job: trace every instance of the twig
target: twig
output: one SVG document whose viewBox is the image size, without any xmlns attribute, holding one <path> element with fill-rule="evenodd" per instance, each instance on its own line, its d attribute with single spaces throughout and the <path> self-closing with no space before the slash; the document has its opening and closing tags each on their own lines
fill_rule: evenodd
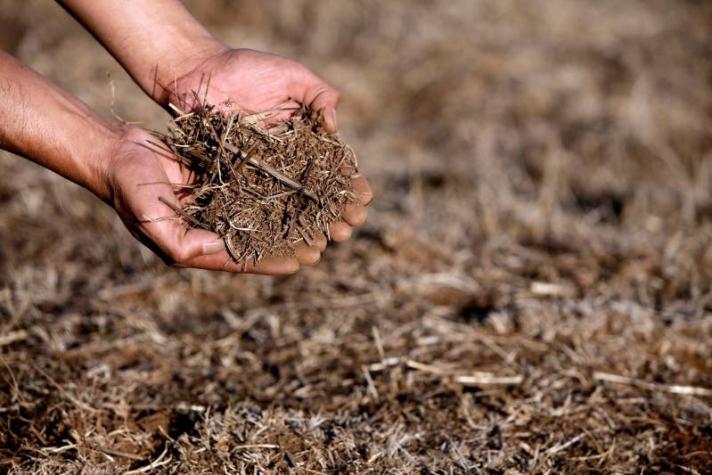
<svg viewBox="0 0 712 475">
<path fill-rule="evenodd" d="M 79 408 L 92 413 L 96 414 L 99 410 L 80 400 L 75 397 L 67 391 L 54 379 L 40 368 L 35 366 L 34 368 L 38 373 L 44 377 L 54 386 L 60 391 L 64 397 L 75 405 Z"/>
<path fill-rule="evenodd" d="M 498 376 L 488 373 L 483 372 L 472 375 L 455 376 L 453 380 L 458 383 L 465 385 L 519 385 L 523 380 L 523 375 L 505 376 Z M 422 363 L 412 360 L 406 360 L 405 363 L 408 368 L 437 375 L 446 376 L 450 376 L 453 372 L 443 368 L 432 365 Z"/>
<path fill-rule="evenodd" d="M 505 386 L 510 385 L 518 385 L 522 383 L 523 379 L 523 375 L 505 376 L 497 376 L 486 373 L 482 373 L 482 374 L 466 376 L 459 376 L 455 378 L 455 381 L 466 386 L 495 385 L 501 385 Z"/>
<path fill-rule="evenodd" d="M 374 399 L 378 400 L 380 397 L 377 389 L 368 369 L 366 366 L 363 366 L 362 369 L 364 377 L 367 383 L 367 391 Z"/>
<path fill-rule="evenodd" d="M 100 448 L 96 451 L 107 453 L 106 454 L 129 459 L 131 460 L 140 461 L 145 458 L 137 455 L 125 452 L 107 448 Z"/>
<path fill-rule="evenodd" d="M 315 201 L 319 200 L 315 194 L 308 190 L 301 184 L 284 175 L 275 169 L 255 158 L 247 156 L 237 148 L 229 144 L 225 144 L 224 148 L 234 154 L 239 156 L 250 164 L 270 175 L 284 184 L 294 189 L 302 192 L 306 196 Z"/>
<path fill-rule="evenodd" d="M 186 114 L 186 113 L 173 103 L 169 102 L 168 105 L 168 107 L 174 111 L 178 116 L 182 116 Z"/>
<path fill-rule="evenodd" d="M 584 434 L 579 434 L 566 442 L 556 445 L 550 448 L 546 452 L 547 454 L 552 455 L 561 451 L 565 450 L 578 442 L 586 435 Z"/>
<path fill-rule="evenodd" d="M 13 331 L 0 336 L 0 347 L 19 341 L 26 339 L 29 335 L 26 330 L 16 330 L 18 331 Z"/>
<path fill-rule="evenodd" d="M 702 387 L 681 385 L 667 385 L 648 382 L 620 375 L 602 372 L 594 372 L 593 379 L 597 381 L 605 382 L 628 385 L 653 391 L 662 391 L 673 394 L 702 396 L 705 397 L 712 397 L 712 389 Z"/>
<path fill-rule="evenodd" d="M 171 202 L 165 198 L 161 196 L 159 196 L 158 200 L 168 206 L 174 211 L 182 217 L 187 220 L 191 222 L 191 224 L 204 229 L 208 228 L 202 223 Z"/>
<path fill-rule="evenodd" d="M 259 449 L 280 449 L 280 445 L 270 444 L 246 444 L 244 445 L 240 445 L 233 447 L 233 450 L 238 450 Z"/>
<path fill-rule="evenodd" d="M 407 360 L 405 365 L 409 368 L 429 373 L 434 374 L 443 375 L 447 374 L 446 371 L 438 367 L 422 363 L 412 360 Z"/>
<path fill-rule="evenodd" d="M 151 471 L 154 469 L 164 465 L 168 463 L 173 459 L 170 457 L 166 460 L 162 462 L 163 457 L 165 456 L 168 450 L 168 446 L 166 446 L 163 451 L 156 460 L 155 460 L 150 464 L 140 468 L 124 472 L 125 475 L 134 475 Z"/>
</svg>

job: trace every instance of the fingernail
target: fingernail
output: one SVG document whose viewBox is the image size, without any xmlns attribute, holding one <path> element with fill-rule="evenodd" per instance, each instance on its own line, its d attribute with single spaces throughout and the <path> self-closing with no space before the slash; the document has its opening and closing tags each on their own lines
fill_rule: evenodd
<svg viewBox="0 0 712 475">
<path fill-rule="evenodd" d="M 210 255 L 219 253 L 223 251 L 225 247 L 224 246 L 224 241 L 220 240 L 213 241 L 207 242 L 203 244 L 203 255 Z"/>
</svg>

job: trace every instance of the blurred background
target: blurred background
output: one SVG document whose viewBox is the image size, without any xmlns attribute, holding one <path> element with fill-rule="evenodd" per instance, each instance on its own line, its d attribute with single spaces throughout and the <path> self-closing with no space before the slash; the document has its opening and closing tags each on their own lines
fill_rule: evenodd
<svg viewBox="0 0 712 475">
<path fill-rule="evenodd" d="M 712 4 L 704 1 L 522 0 L 194 1 L 185 5 L 229 45 L 271 51 L 302 61 L 344 92 L 338 118 L 342 137 L 353 145 L 377 196 L 368 223 L 351 242 L 329 248 L 319 265 L 288 278 L 240 276 L 167 268 L 130 237 L 113 211 L 76 186 L 16 156 L 0 155 L 0 467 L 63 472 L 84 469 L 139 468 L 153 462 L 163 471 L 183 463 L 192 470 L 334 471 L 471 472 L 619 471 L 704 470 L 712 460 L 712 240 Z M 103 113 L 163 131 L 168 116 L 146 98 L 117 64 L 75 21 L 50 0 L 0 1 L 0 46 Z"/>
</svg>

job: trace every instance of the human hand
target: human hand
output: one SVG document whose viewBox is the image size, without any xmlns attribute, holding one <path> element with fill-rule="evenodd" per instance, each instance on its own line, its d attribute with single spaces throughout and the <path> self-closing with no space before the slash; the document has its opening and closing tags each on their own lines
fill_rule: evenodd
<svg viewBox="0 0 712 475">
<path fill-rule="evenodd" d="M 217 44 L 214 50 L 204 49 L 188 61 L 186 73 L 162 85 L 162 91 L 156 99 L 163 104 L 171 102 L 186 110 L 196 109 L 204 101 L 211 104 L 220 105 L 229 102 L 230 106 L 238 111 L 250 114 L 278 110 L 268 121 L 275 122 L 287 120 L 303 105 L 323 112 L 324 127 L 327 132 L 336 133 L 336 109 L 340 95 L 335 89 L 299 63 L 279 56 L 247 49 L 229 49 Z M 353 228 L 365 223 L 367 216 L 366 206 L 371 202 L 373 195 L 368 182 L 361 175 L 352 175 L 353 170 L 343 170 L 352 177 L 352 186 L 359 199 L 358 203 L 346 205 L 342 211 L 343 221 L 333 223 L 329 230 L 330 238 L 335 241 L 343 241 L 350 238 Z"/>
<path fill-rule="evenodd" d="M 61 0 L 60 3 L 85 25 L 124 67 L 145 92 L 165 108 L 170 101 L 183 109 L 195 108 L 203 100 L 218 106 L 228 101 L 239 111 L 247 113 L 263 112 L 279 108 L 283 110 L 270 121 L 287 120 L 300 105 L 306 105 L 316 110 L 323 110 L 324 126 L 328 132 L 336 132 L 336 107 L 340 96 L 337 91 L 301 64 L 279 56 L 246 49 L 229 49 L 214 38 L 184 7 L 179 0 L 153 0 L 149 2 L 97 2 L 93 0 Z M 330 238 L 338 242 L 351 237 L 352 227 L 364 224 L 367 214 L 365 206 L 373 199 L 371 189 L 363 177 L 353 176 L 353 191 L 360 196 L 360 203 L 345 206 L 342 213 L 343 222 L 332 223 L 329 230 Z M 343 170 L 350 175 L 354 170 Z"/>
<path fill-rule="evenodd" d="M 152 143 L 150 134 L 140 128 L 126 127 L 107 162 L 104 175 L 108 192 L 106 200 L 113 206 L 131 233 L 168 263 L 178 266 L 227 271 L 274 275 L 295 273 L 301 265 L 311 265 L 318 261 L 322 250 L 327 246 L 325 237 L 317 238 L 311 247 L 301 243 L 297 246 L 295 257 L 267 257 L 256 264 L 234 262 L 226 250 L 223 240 L 215 233 L 200 229 L 189 229 L 175 214 L 189 198 L 188 193 L 181 193 L 191 184 L 191 176 L 186 167 L 181 167 L 176 157 Z"/>
</svg>

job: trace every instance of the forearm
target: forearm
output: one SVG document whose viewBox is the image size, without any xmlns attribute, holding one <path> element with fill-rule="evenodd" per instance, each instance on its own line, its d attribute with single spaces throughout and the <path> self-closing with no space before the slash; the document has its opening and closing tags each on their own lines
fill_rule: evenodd
<svg viewBox="0 0 712 475">
<path fill-rule="evenodd" d="M 121 126 L 104 120 L 92 111 L 87 106 L 0 49 L 0 147 L 29 159 L 85 187 L 105 200 L 110 198 L 103 174 L 106 167 L 105 161 L 121 135 Z"/>
<path fill-rule="evenodd" d="M 225 48 L 188 12 L 178 0 L 58 0 L 58 2 L 82 23 L 122 65 L 147 94 L 165 106 L 168 96 L 166 89 L 174 81 L 196 66 L 190 61 Z"/>
</svg>

